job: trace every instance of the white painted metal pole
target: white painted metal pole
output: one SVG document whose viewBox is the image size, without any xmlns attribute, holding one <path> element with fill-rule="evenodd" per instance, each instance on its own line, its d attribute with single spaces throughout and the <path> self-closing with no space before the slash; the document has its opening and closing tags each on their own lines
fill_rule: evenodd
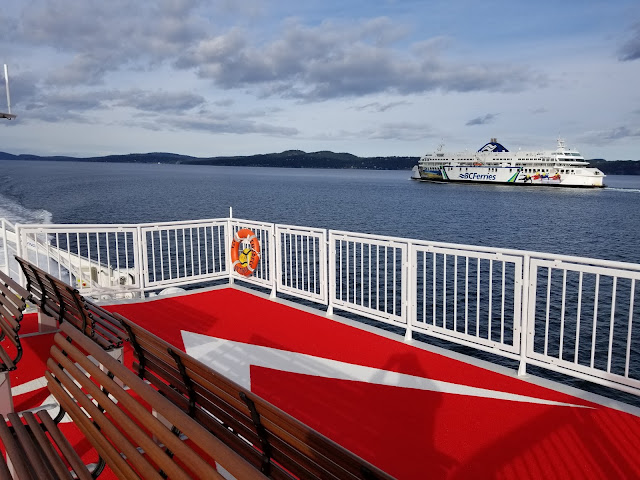
<svg viewBox="0 0 640 480">
<path fill-rule="evenodd" d="M 4 73 L 6 89 L 7 103 L 8 109 L 8 113 L 11 114 L 10 92 L 9 89 L 8 68 L 7 64 L 4 64 Z"/>
<path fill-rule="evenodd" d="M 530 322 L 533 322 L 533 316 L 529 317 L 529 306 L 531 285 L 530 270 L 530 256 L 525 253 L 523 260 L 522 307 L 520 337 L 520 358 L 518 370 L 518 376 L 523 376 L 527 374 L 527 359 L 529 344 L 529 338 Z"/>
<path fill-rule="evenodd" d="M 5 273 L 9 276 L 11 276 L 9 265 L 8 244 L 7 236 L 6 225 L 5 219 L 2 219 L 1 224 L 2 222 L 2 231 L 3 253 L 4 261 L 3 266 L 4 264 Z"/>
</svg>

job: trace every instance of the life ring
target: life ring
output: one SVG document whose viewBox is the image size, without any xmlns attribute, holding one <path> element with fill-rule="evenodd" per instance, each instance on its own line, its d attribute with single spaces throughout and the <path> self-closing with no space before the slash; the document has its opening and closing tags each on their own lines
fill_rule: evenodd
<svg viewBox="0 0 640 480">
<path fill-rule="evenodd" d="M 237 273 L 247 277 L 253 274 L 260 260 L 260 244 L 254 232 L 246 228 L 238 230 L 235 234 L 231 246 L 231 256 L 232 266 Z M 243 241 L 250 242 L 250 248 L 245 248 L 241 249 L 240 246 Z"/>
</svg>

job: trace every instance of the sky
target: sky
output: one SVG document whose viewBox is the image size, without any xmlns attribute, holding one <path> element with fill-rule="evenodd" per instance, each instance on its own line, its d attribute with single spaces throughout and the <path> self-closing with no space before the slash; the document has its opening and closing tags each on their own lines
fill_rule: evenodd
<svg viewBox="0 0 640 480">
<path fill-rule="evenodd" d="M 91 156 L 132 153 L 167 152 L 203 157 L 258 154 L 290 150 L 347 152 L 360 156 L 420 156 L 444 144 L 445 151 L 477 150 L 494 136 L 509 150 L 555 148 L 559 137 L 588 157 L 612 160 L 640 160 L 640 4 L 637 0 L 437 1 L 397 0 L 157 0 L 4 0 L 0 6 L 0 63 L 8 64 L 12 112 L 17 119 L 0 121 L 0 151 L 16 154 Z M 5 96 L 0 94 L 0 111 L 7 111 Z"/>
</svg>

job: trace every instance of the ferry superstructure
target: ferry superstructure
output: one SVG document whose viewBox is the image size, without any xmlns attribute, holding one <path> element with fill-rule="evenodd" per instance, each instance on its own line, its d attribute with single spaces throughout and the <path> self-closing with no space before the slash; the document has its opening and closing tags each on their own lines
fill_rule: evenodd
<svg viewBox="0 0 640 480">
<path fill-rule="evenodd" d="M 490 142 L 486 144 L 476 152 L 448 153 L 442 150 L 442 144 L 435 152 L 424 155 L 413 170 L 412 178 L 417 180 L 447 182 L 489 183 L 523 185 L 541 185 L 575 187 L 604 187 L 604 173 L 597 168 L 591 167 L 579 152 L 565 146 L 564 140 L 558 139 L 557 150 L 522 151 L 511 152 L 498 142 L 496 138 L 492 138 Z"/>
</svg>

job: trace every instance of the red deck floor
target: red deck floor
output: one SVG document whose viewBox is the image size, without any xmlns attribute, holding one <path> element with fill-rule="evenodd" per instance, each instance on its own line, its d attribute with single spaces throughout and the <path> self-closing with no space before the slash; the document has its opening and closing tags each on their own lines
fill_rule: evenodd
<svg viewBox="0 0 640 480">
<path fill-rule="evenodd" d="M 399 479 L 447 478 L 466 479 L 640 478 L 640 417 L 590 401 L 580 398 L 436 353 L 416 345 L 410 345 L 277 302 L 238 289 L 226 288 L 207 292 L 108 307 L 137 322 L 180 348 L 185 348 L 185 337 L 197 358 L 250 374 L 250 389 Z M 26 338 L 25 363 L 47 358 L 49 336 Z M 16 396 L 16 410 L 40 404 L 47 395 L 42 389 Z M 43 368 L 20 368 L 12 376 L 13 388 L 41 376 Z M 223 350 L 207 352 L 207 341 L 223 340 Z"/>
</svg>

